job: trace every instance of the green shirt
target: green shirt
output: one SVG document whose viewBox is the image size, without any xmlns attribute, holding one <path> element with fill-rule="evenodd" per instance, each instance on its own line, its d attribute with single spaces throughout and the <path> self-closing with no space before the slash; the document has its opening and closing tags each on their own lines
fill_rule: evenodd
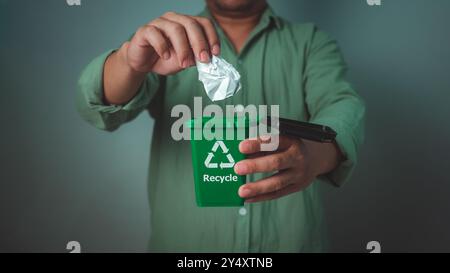
<svg viewBox="0 0 450 273">
<path fill-rule="evenodd" d="M 82 117 L 97 128 L 113 131 L 145 110 L 155 119 L 151 149 L 148 183 L 148 192 L 151 211 L 151 234 L 149 244 L 150 252 L 317 252 L 326 250 L 326 236 L 318 181 L 328 181 L 339 186 L 349 178 L 357 160 L 357 151 L 363 137 L 364 103 L 345 79 L 346 65 L 335 42 L 311 23 L 294 24 L 277 17 L 269 7 L 262 16 L 259 23 L 250 35 L 241 52 L 237 54 L 223 31 L 216 25 L 221 44 L 221 56 L 235 67 L 241 74 L 242 89 L 234 96 L 216 103 L 222 107 L 229 105 L 279 105 L 280 117 L 328 125 L 337 132 L 337 143 L 346 159 L 332 172 L 319 178 L 306 189 L 276 200 L 252 204 L 246 204 L 244 208 L 202 208 L 196 206 L 190 145 L 189 141 L 174 141 L 171 136 L 171 127 L 176 118 L 170 118 L 173 105 L 184 104 L 193 108 L 193 97 L 203 97 L 203 104 L 212 103 L 207 97 L 195 67 L 187 69 L 171 76 L 162 76 L 150 73 L 135 97 L 125 105 L 105 105 L 102 98 L 103 94 L 102 77 L 104 62 L 112 50 L 94 59 L 82 73 L 77 94 L 77 107 Z M 265 174 L 248 175 L 247 181 L 255 181 Z M 206 9 L 201 15 L 212 18 Z"/>
</svg>

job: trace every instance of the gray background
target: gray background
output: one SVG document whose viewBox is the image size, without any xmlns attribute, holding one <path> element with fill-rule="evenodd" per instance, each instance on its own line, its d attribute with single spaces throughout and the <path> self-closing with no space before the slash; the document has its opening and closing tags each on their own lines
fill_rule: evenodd
<svg viewBox="0 0 450 273">
<path fill-rule="evenodd" d="M 33 1 L 29 0 L 0 1 L 0 94 L 1 98 L 0 251 L 65 252 L 65 244 L 72 239 L 81 242 L 83 251 L 145 251 L 150 230 L 146 188 L 147 166 L 153 121 L 145 114 L 113 134 L 98 131 L 82 121 L 74 109 L 74 93 L 80 70 L 94 57 L 110 48 L 116 47 L 139 26 L 168 10 L 193 14 L 200 12 L 203 1 L 97 0 L 82 0 L 82 7 L 68 7 L 64 0 Z M 450 37 L 448 33 L 450 0 L 384 0 L 382 7 L 369 7 L 364 0 L 305 0 L 301 1 L 271 1 L 274 11 L 295 22 L 313 21 L 337 38 L 351 68 L 350 78 L 367 103 L 368 114 L 367 118 L 366 143 L 361 152 L 360 164 L 352 180 L 341 189 L 324 186 L 329 228 L 333 251 L 365 252 L 366 242 L 378 240 L 386 252 L 408 251 L 450 251 L 449 193 L 450 140 L 450 79 Z"/>
</svg>

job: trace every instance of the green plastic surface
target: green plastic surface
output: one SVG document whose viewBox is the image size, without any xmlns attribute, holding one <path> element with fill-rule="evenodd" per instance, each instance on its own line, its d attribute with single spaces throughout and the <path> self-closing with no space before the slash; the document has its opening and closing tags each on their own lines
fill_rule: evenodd
<svg viewBox="0 0 450 273">
<path fill-rule="evenodd" d="M 234 171 L 234 164 L 244 159 L 245 155 L 239 152 L 239 143 L 244 139 L 248 137 L 249 131 L 249 121 L 245 118 L 240 118 L 236 117 L 232 119 L 227 118 L 203 117 L 204 118 L 192 119 L 189 121 L 188 125 L 191 130 L 191 138 L 192 158 L 195 189 L 197 205 L 201 207 L 223 207 L 244 206 L 244 199 L 240 198 L 238 194 L 238 190 L 240 186 L 246 183 L 246 176 L 237 175 Z M 215 130 L 221 130 L 223 138 L 205 139 L 203 128 L 208 125 L 212 132 Z M 227 140 L 227 136 L 233 136 L 231 140 Z M 197 140 L 200 135 L 202 140 Z"/>
</svg>

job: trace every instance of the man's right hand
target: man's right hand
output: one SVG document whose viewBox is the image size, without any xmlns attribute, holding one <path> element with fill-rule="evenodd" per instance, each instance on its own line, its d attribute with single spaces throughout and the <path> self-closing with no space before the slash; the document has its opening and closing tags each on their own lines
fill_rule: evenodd
<svg viewBox="0 0 450 273">
<path fill-rule="evenodd" d="M 140 72 L 153 72 L 163 75 L 167 75 L 179 72 L 181 70 L 194 65 L 196 60 L 206 63 L 209 61 L 212 54 L 217 55 L 220 53 L 220 46 L 218 37 L 212 22 L 206 18 L 185 15 L 169 12 L 139 28 L 130 42 L 125 43 L 121 50 L 126 50 L 126 59 L 129 66 L 134 70 Z"/>
<path fill-rule="evenodd" d="M 147 73 L 152 72 L 162 75 L 168 75 L 176 73 L 188 67 L 195 65 L 195 60 L 207 63 L 212 55 L 220 55 L 220 46 L 218 37 L 212 22 L 208 18 L 184 15 L 169 12 L 139 28 L 131 40 L 123 44 L 121 48 L 109 56 L 105 63 L 103 76 L 104 102 L 107 104 L 122 105 L 133 99 L 146 77 Z"/>
</svg>

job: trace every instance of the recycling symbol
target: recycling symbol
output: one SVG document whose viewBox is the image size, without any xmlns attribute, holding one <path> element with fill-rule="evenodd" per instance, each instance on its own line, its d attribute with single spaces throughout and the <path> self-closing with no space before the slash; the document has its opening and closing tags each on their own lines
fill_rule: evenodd
<svg viewBox="0 0 450 273">
<path fill-rule="evenodd" d="M 221 169 L 228 168 L 233 168 L 234 164 L 235 164 L 234 160 L 232 156 L 229 152 L 229 150 L 226 146 L 223 141 L 216 141 L 211 150 L 208 154 L 207 158 L 206 158 L 204 163 L 207 168 L 218 168 L 220 167 Z M 229 161 L 227 163 L 223 162 L 217 163 L 211 163 L 211 162 L 214 157 L 214 153 L 216 153 L 219 146 L 224 154 L 227 154 L 226 157 Z"/>
</svg>

